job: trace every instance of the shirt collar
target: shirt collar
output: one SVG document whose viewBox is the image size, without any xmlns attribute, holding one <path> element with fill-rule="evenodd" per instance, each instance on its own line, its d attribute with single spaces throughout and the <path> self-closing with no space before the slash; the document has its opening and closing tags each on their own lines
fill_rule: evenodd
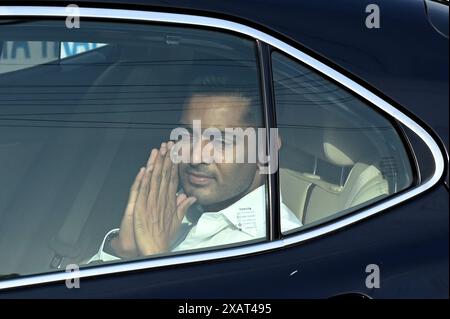
<svg viewBox="0 0 450 319">
<path fill-rule="evenodd" d="M 265 207 L 266 203 L 265 196 L 265 185 L 262 185 L 223 210 L 216 212 L 204 212 L 200 217 L 197 224 L 197 227 L 207 226 L 207 223 L 203 223 L 204 220 L 209 220 L 212 216 L 216 217 L 223 216 L 229 224 L 253 237 L 260 237 L 265 236 L 266 231 L 265 223 L 266 211 Z"/>
</svg>

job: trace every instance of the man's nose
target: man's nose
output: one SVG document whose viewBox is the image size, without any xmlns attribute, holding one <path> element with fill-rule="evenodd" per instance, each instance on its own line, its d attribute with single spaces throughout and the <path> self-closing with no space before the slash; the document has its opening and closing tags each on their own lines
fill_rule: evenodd
<svg viewBox="0 0 450 319">
<path fill-rule="evenodd" d="M 198 142 L 194 142 L 192 146 L 192 164 L 198 164 L 203 163 L 202 151 L 205 144 L 205 141 L 196 141 Z"/>
</svg>

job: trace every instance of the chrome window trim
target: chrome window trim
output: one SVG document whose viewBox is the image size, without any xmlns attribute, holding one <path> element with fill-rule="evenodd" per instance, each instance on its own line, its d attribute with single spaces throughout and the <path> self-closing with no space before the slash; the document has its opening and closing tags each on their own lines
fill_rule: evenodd
<svg viewBox="0 0 450 319">
<path fill-rule="evenodd" d="M 267 34 L 245 25 L 221 19 L 201 16 L 172 13 L 116 9 L 90 8 L 79 7 L 80 17 L 100 18 L 157 22 L 209 27 L 236 32 L 264 42 L 324 74 L 369 101 L 375 106 L 391 115 L 416 133 L 425 143 L 429 148 L 435 160 L 435 171 L 433 176 L 420 185 L 410 190 L 392 197 L 374 206 L 351 215 L 343 217 L 335 222 L 296 234 L 286 238 L 270 242 L 208 252 L 203 252 L 179 256 L 172 256 L 150 260 L 142 260 L 120 264 L 101 265 L 80 270 L 78 277 L 83 278 L 107 274 L 146 269 L 170 265 L 206 261 L 244 255 L 278 249 L 314 238 L 347 226 L 409 199 L 427 190 L 439 182 L 444 172 L 445 166 L 445 160 L 438 145 L 426 131 L 406 115 L 364 87 L 312 57 L 293 47 Z M 43 17 L 67 17 L 66 7 L 14 6 L 0 7 L 0 17 L 16 16 Z M 21 278 L 7 279 L 0 281 L 0 289 L 62 281 L 73 278 L 73 273 L 60 272 L 55 273 L 32 275 Z"/>
</svg>

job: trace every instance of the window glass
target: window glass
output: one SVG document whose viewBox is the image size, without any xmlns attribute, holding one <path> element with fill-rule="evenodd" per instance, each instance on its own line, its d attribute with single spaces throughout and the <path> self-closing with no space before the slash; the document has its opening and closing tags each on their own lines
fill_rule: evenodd
<svg viewBox="0 0 450 319">
<path fill-rule="evenodd" d="M 6 41 L 0 42 L 0 74 L 28 68 L 47 63 L 59 63 L 60 60 L 102 47 L 106 45 L 102 43 L 75 42 L 43 41 L 29 41 L 18 40 L 14 41 Z"/>
<path fill-rule="evenodd" d="M 99 48 L 105 46 L 106 44 L 99 43 L 77 42 L 61 42 L 60 54 L 60 58 L 63 59 L 67 57 L 73 56 Z"/>
<path fill-rule="evenodd" d="M 266 239 L 266 174 L 261 174 L 251 141 L 258 129 L 263 129 L 263 111 L 259 96 L 259 80 L 254 41 L 226 33 L 183 27 L 106 23 L 83 21 L 79 30 L 66 29 L 61 21 L 52 20 L 1 26 L 0 41 L 13 42 L 32 34 L 32 41 L 62 43 L 73 51 L 64 51 L 60 58 L 70 57 L 70 63 L 54 64 L 36 60 L 33 68 L 0 74 L 0 275 L 40 273 L 62 268 L 69 264 L 89 265 L 97 263 L 143 258 L 258 242 Z M 87 45 L 82 54 L 72 48 L 76 44 L 108 43 L 97 51 Z M 295 216 L 287 215 L 287 224 L 298 224 Z M 6 66 L 6 60 L 1 60 L 0 68 Z"/>
<path fill-rule="evenodd" d="M 60 47 L 59 46 L 59 42 L 51 41 L 25 41 L 21 40 L 17 41 L 7 41 L 7 39 L 3 39 L 0 42 L 0 74 L 27 68 L 46 63 L 58 60 Z"/>
<path fill-rule="evenodd" d="M 275 51 L 272 56 L 274 85 L 278 125 L 281 142 L 280 157 L 280 184 L 282 201 L 301 221 L 303 226 L 314 225 L 343 215 L 399 192 L 412 184 L 412 172 L 408 156 L 402 141 L 392 123 L 366 103 L 319 74 Z"/>
</svg>

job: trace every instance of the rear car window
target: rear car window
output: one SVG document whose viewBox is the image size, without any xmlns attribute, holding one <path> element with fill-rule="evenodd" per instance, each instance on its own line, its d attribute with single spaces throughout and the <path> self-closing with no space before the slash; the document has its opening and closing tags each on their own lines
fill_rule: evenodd
<svg viewBox="0 0 450 319">
<path fill-rule="evenodd" d="M 402 139 L 402 134 L 388 116 L 377 112 L 368 104 L 316 72 L 278 52 L 274 52 L 272 56 L 274 89 L 277 114 L 277 123 L 282 143 L 280 151 L 280 187 L 282 200 L 302 222 L 304 228 L 324 223 L 368 206 L 407 189 L 413 182 L 413 173 L 408 153 Z"/>
</svg>

